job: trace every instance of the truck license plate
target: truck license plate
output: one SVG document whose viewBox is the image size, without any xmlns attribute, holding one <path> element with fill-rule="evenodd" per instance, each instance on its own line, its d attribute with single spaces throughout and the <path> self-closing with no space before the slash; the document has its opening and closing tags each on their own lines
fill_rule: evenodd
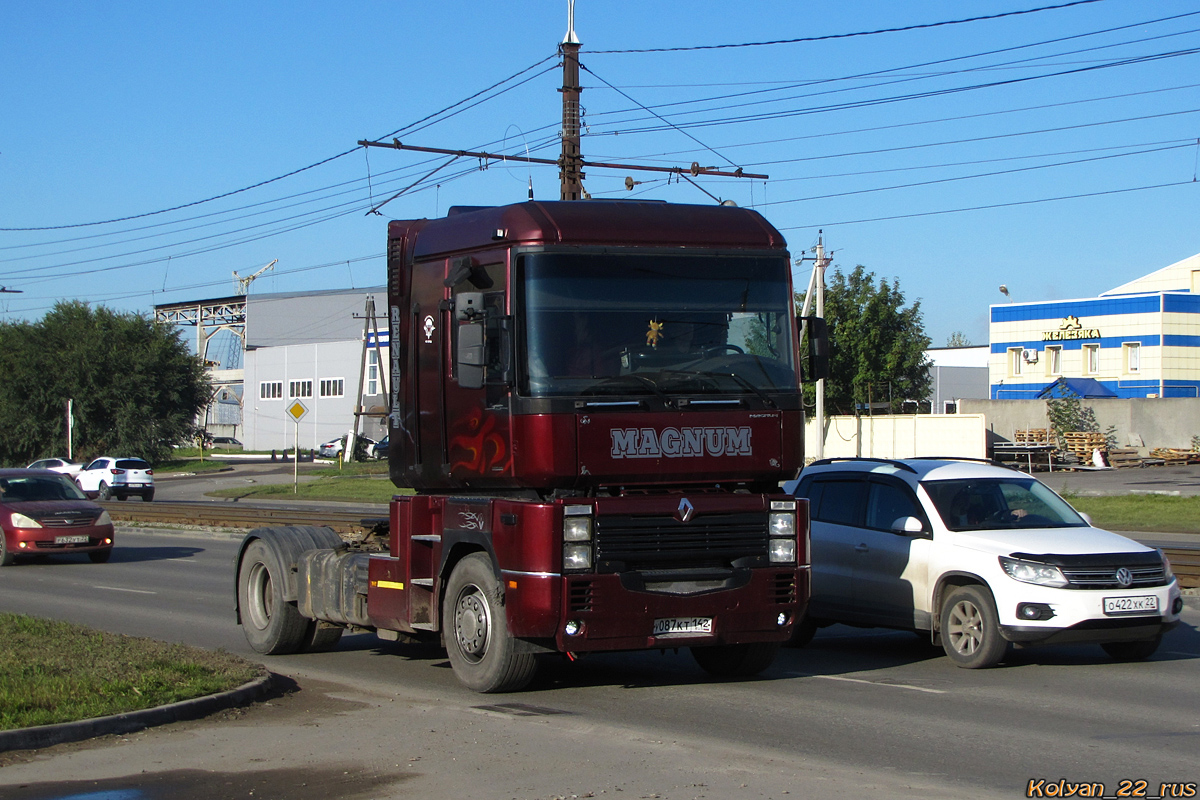
<svg viewBox="0 0 1200 800">
<path fill-rule="evenodd" d="M 654 636 L 677 636 L 712 635 L 712 617 L 688 617 L 686 618 L 663 618 L 654 620 L 653 632 Z"/>
<path fill-rule="evenodd" d="M 55 537 L 55 544 L 61 545 L 72 544 L 86 544 L 89 540 L 88 535 L 63 535 Z"/>
<path fill-rule="evenodd" d="M 1157 596 L 1150 596 L 1103 598 L 1103 610 L 1106 615 L 1114 615 L 1144 613 L 1156 613 L 1159 609 Z"/>
</svg>

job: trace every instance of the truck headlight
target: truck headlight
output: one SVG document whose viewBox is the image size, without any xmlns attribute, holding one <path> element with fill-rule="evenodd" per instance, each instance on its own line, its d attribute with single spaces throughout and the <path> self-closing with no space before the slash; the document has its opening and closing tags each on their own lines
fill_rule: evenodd
<svg viewBox="0 0 1200 800">
<path fill-rule="evenodd" d="M 1068 586 L 1069 582 L 1058 567 L 1050 565 L 1027 561 L 1002 556 L 998 558 L 1004 571 L 1013 579 L 1022 582 L 1051 587 L 1063 587 Z"/>
<path fill-rule="evenodd" d="M 795 563 L 797 558 L 797 536 L 796 503 L 793 499 L 788 501 L 771 501 L 768 519 L 768 559 L 770 563 Z"/>
<path fill-rule="evenodd" d="M 593 564 L 593 537 L 594 527 L 593 508 L 588 505 L 566 505 L 563 511 L 563 571 L 591 570 Z"/>
<path fill-rule="evenodd" d="M 591 545 L 590 544 L 565 544 L 563 550 L 563 566 L 564 570 L 584 570 L 592 568 Z"/>
</svg>

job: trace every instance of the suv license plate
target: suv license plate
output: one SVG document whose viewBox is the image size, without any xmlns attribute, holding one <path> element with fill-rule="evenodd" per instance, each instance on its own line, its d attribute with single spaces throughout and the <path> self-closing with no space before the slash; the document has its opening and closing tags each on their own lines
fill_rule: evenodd
<svg viewBox="0 0 1200 800">
<path fill-rule="evenodd" d="M 712 626 L 713 621 L 711 617 L 690 617 L 686 618 L 664 618 L 654 620 L 653 635 L 658 636 L 678 636 L 711 635 L 713 631 Z"/>
<path fill-rule="evenodd" d="M 1114 615 L 1148 613 L 1157 613 L 1159 609 L 1157 596 L 1145 596 L 1103 598 L 1103 610 L 1106 615 Z"/>
<path fill-rule="evenodd" d="M 86 535 L 64 535 L 55 537 L 55 544 L 61 545 L 72 544 L 87 544 L 90 538 Z"/>
</svg>

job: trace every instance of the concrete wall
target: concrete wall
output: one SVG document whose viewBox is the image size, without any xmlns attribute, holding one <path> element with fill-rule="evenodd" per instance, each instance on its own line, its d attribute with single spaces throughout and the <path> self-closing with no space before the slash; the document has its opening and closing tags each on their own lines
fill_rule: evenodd
<svg viewBox="0 0 1200 800">
<path fill-rule="evenodd" d="M 1164 447 L 1190 449 L 1192 436 L 1200 434 L 1200 398 L 1180 398 L 1136 399 L 1083 399 L 1081 405 L 1092 408 L 1099 428 L 1103 433 L 1111 425 L 1116 427 L 1118 446 L 1151 448 Z M 986 419 L 989 441 L 1013 441 L 1017 429 L 1049 428 L 1045 400 L 970 400 L 964 399 L 959 404 L 960 412 L 983 415 Z"/>
<path fill-rule="evenodd" d="M 920 456 L 953 456 L 985 459 L 987 450 L 985 420 L 982 414 L 958 414 L 910 415 L 892 415 L 868 417 L 836 416 L 826 420 L 824 457 L 868 456 L 882 458 L 904 458 Z M 806 456 L 814 457 L 817 432 L 816 421 L 809 418 L 806 429 Z"/>
</svg>

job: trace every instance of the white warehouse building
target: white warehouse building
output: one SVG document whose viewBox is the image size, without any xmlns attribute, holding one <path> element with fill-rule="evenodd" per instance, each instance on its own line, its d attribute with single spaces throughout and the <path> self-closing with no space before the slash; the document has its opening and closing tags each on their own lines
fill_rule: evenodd
<svg viewBox="0 0 1200 800">
<path fill-rule="evenodd" d="M 292 448 L 315 449 L 322 443 L 346 434 L 354 427 L 356 412 L 360 414 L 359 433 L 378 441 L 386 435 L 388 342 L 386 288 L 253 295 L 247 298 L 245 333 L 243 419 L 243 443 L 247 449 L 264 450 Z M 298 423 L 287 412 L 297 399 L 307 410 Z M 375 326 L 364 319 L 369 300 L 375 299 Z M 372 330 L 378 328 L 378 342 Z"/>
</svg>

